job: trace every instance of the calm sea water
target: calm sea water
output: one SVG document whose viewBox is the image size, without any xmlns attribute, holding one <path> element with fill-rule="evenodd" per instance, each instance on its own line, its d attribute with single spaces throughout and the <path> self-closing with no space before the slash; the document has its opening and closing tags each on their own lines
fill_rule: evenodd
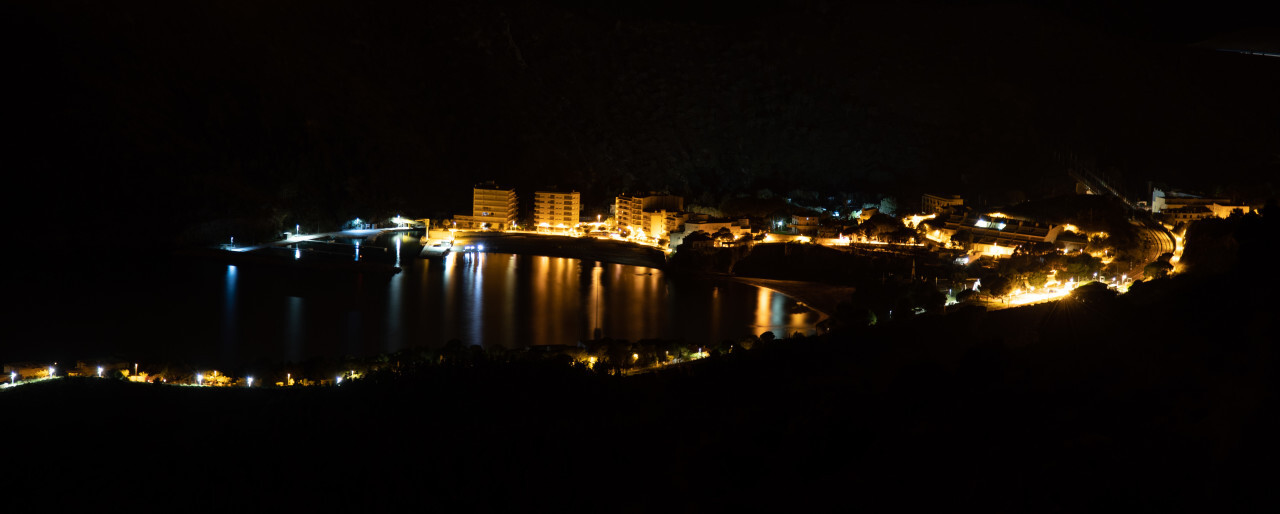
<svg viewBox="0 0 1280 514">
<path fill-rule="evenodd" d="M 775 292 L 727 280 L 674 276 L 650 268 L 553 257 L 487 253 L 455 253 L 438 260 L 419 259 L 418 234 L 384 235 L 376 241 L 361 241 L 365 252 L 378 245 L 399 253 L 402 272 L 393 276 L 339 274 L 184 260 L 120 271 L 121 277 L 86 277 L 80 290 L 33 306 L 27 322 L 7 341 L 9 358 L 96 358 L 115 356 L 127 360 L 165 360 L 224 366 L 258 362 L 301 361 L 316 357 L 368 356 L 418 345 L 438 347 L 453 339 L 489 347 L 519 348 L 534 345 L 572 345 L 599 335 L 616 339 L 682 339 L 690 343 L 736 339 L 770 330 L 778 336 L 796 332 L 812 333 L 817 314 L 797 307 L 793 300 Z"/>
</svg>

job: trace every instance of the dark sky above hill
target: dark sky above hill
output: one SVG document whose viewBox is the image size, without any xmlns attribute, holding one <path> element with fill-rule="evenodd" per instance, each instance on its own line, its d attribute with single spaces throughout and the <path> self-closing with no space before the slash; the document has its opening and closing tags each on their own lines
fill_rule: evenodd
<svg viewBox="0 0 1280 514">
<path fill-rule="evenodd" d="M 626 190 L 665 189 L 711 205 L 736 192 L 802 189 L 916 195 L 920 189 L 965 193 L 1003 187 L 1038 194 L 1065 187 L 1054 153 L 1073 151 L 1141 186 L 1146 180 L 1257 191 L 1280 171 L 1280 61 L 1187 47 L 1209 36 L 1254 25 L 1262 13 L 1242 3 L 1170 10 L 1158 2 L 893 3 L 758 1 L 541 1 L 469 0 L 376 4 L 322 0 L 288 2 L 25 2 L 3 8 L 17 26 L 10 77 L 18 86 L 16 117 L 23 129 L 16 161 L 17 191 L 38 191 L 51 200 L 18 213 L 23 219 L 92 218 L 97 225 L 143 220 L 196 237 L 245 220 L 315 224 L 391 214 L 438 217 L 467 209 L 470 184 L 491 178 L 527 191 L 549 183 L 581 190 L 590 209 Z"/>
</svg>

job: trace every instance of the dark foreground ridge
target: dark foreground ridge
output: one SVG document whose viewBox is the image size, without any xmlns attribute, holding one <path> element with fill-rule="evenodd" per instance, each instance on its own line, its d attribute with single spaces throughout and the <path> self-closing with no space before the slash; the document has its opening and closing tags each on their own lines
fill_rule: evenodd
<svg viewBox="0 0 1280 514">
<path fill-rule="evenodd" d="M 24 471 L 15 480 L 80 490 L 123 492 L 153 500 L 207 494 L 214 504 L 264 497 L 297 506 L 411 504 L 503 511 L 547 505 L 606 510 L 667 511 L 673 501 L 693 511 L 762 507 L 807 509 L 840 504 L 874 508 L 988 504 L 1012 510 L 1090 511 L 1118 506 L 1126 510 L 1197 511 L 1251 507 L 1270 500 L 1266 475 L 1256 473 L 1276 457 L 1275 317 L 1208 300 L 1228 293 L 1221 281 L 1183 281 L 1128 298 L 1097 292 L 1053 304 L 988 313 L 977 311 L 804 339 L 779 339 L 663 372 L 628 377 L 600 375 L 550 360 L 523 365 L 486 365 L 479 361 L 426 365 L 327 388 L 210 389 L 148 385 L 75 377 L 3 391 L 15 461 Z M 114 473 L 104 462 L 131 462 L 138 473 Z"/>
</svg>

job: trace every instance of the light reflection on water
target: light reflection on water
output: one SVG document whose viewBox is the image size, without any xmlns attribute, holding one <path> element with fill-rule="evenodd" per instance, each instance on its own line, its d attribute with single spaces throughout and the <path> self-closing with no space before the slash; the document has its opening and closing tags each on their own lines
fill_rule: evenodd
<svg viewBox="0 0 1280 514">
<path fill-rule="evenodd" d="M 391 309 L 401 310 L 404 297 L 394 289 L 400 281 L 413 280 L 421 284 L 420 292 L 443 303 L 442 307 L 428 300 L 418 311 L 418 320 L 404 318 L 401 324 L 428 328 L 427 340 L 459 339 L 464 342 L 513 347 L 533 345 L 571 344 L 601 336 L 617 339 L 678 338 L 706 340 L 735 339 L 772 330 L 777 336 L 798 332 L 812 333 L 816 315 L 810 312 L 789 313 L 794 301 L 774 291 L 732 282 L 717 283 L 681 278 L 678 288 L 658 269 L 552 257 L 480 253 L 452 253 L 437 261 L 424 261 L 421 267 L 407 267 L 402 274 L 391 278 L 391 293 Z M 444 268 L 439 276 L 429 272 L 432 267 Z M 417 344 L 412 339 L 399 344 Z"/>
<path fill-rule="evenodd" d="M 634 341 L 645 339 L 681 339 L 692 345 L 741 338 L 769 331 L 780 337 L 796 332 L 812 333 L 817 313 L 793 311 L 796 302 L 776 292 L 728 280 L 675 276 L 650 268 L 562 258 L 491 253 L 452 253 L 439 260 L 419 259 L 417 238 L 394 238 L 383 243 L 396 248 L 403 272 L 390 276 L 322 273 L 270 267 L 236 266 L 186 261 L 149 279 L 145 303 L 107 305 L 99 317 L 113 323 L 84 319 L 96 338 L 76 341 L 102 345 L 100 353 L 119 352 L 144 359 L 152 355 L 210 363 L 240 363 L 260 360 L 297 362 L 314 357 L 366 356 L 416 346 L 438 347 L 455 338 L 465 343 L 514 348 L 536 345 L 573 345 L 599 336 Z"/>
<path fill-rule="evenodd" d="M 237 316 L 237 296 L 236 292 L 237 282 L 237 266 L 233 265 L 226 265 L 223 310 L 223 320 L 221 326 L 222 332 L 221 356 L 222 360 L 234 359 L 234 350 L 236 346 L 238 321 Z"/>
<path fill-rule="evenodd" d="M 301 360 L 303 353 L 303 342 L 307 334 L 303 321 L 303 299 L 295 296 L 291 296 L 286 299 L 287 321 L 283 335 L 284 339 L 288 342 L 286 356 L 287 360 L 294 361 Z"/>
</svg>

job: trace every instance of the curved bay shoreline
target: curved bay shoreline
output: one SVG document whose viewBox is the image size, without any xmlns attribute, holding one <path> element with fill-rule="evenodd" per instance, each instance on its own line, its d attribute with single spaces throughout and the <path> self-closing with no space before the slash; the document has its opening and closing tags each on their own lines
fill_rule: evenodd
<svg viewBox="0 0 1280 514">
<path fill-rule="evenodd" d="M 837 303 L 847 299 L 853 292 L 855 287 L 813 282 L 759 278 L 728 274 L 709 273 L 684 270 L 671 270 L 666 267 L 666 257 L 663 252 L 655 248 L 622 241 L 540 234 L 491 232 L 460 232 L 455 241 L 455 246 L 483 244 L 486 252 L 542 255 L 656 268 L 669 272 L 680 273 L 711 278 L 722 278 L 772 290 L 791 298 L 818 313 L 820 322 L 829 318 L 834 314 Z"/>
</svg>

